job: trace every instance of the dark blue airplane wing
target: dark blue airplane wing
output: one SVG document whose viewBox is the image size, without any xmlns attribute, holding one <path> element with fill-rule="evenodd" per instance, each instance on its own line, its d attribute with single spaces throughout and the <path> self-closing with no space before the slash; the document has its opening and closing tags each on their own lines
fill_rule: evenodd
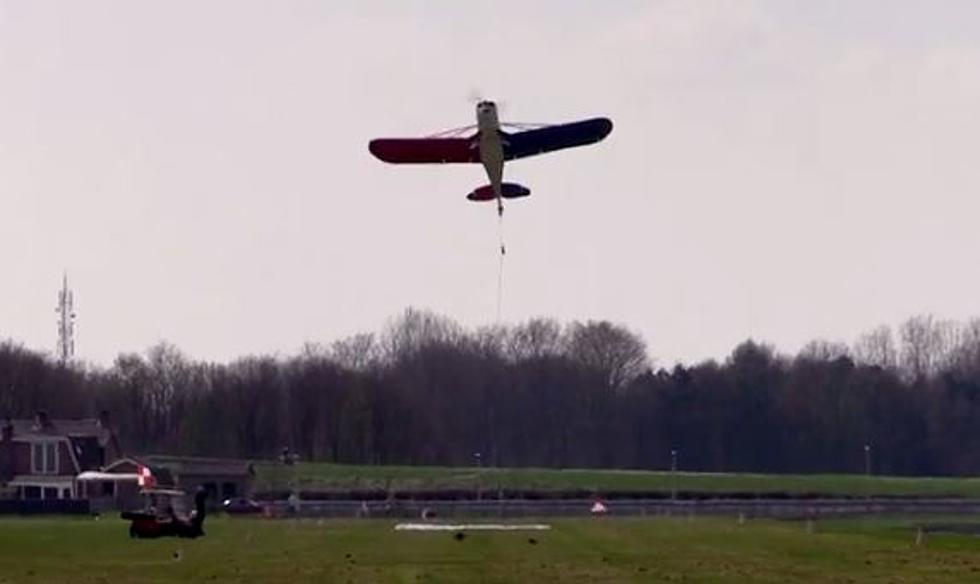
<svg viewBox="0 0 980 584">
<path fill-rule="evenodd" d="M 612 130 L 612 121 L 606 118 L 596 118 L 577 122 L 550 126 L 504 135 L 506 142 L 504 148 L 505 160 L 511 160 L 567 148 L 586 145 L 598 142 L 605 138 Z"/>
</svg>

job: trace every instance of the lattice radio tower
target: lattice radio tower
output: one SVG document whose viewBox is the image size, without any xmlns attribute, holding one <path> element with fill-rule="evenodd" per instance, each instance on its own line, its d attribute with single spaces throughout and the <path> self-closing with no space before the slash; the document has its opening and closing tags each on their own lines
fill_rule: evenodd
<svg viewBox="0 0 980 584">
<path fill-rule="evenodd" d="M 73 292 L 68 288 L 67 275 L 63 274 L 63 287 L 58 295 L 58 305 L 55 311 L 59 314 L 58 323 L 58 338 L 57 355 L 60 363 L 66 364 L 72 359 L 75 350 L 74 341 L 74 323 L 76 315 L 73 306 Z"/>
</svg>

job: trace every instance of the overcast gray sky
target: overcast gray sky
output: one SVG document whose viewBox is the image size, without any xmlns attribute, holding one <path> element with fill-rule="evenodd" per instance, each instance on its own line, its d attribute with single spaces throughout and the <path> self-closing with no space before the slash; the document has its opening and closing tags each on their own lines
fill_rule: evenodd
<svg viewBox="0 0 980 584">
<path fill-rule="evenodd" d="M 365 144 L 374 136 L 420 135 L 473 123 L 473 95 L 503 101 L 503 119 L 526 122 L 557 122 L 603 114 L 615 120 L 614 133 L 599 145 L 518 161 L 507 166 L 506 177 L 530 186 L 533 196 L 507 206 L 504 318 L 612 319 L 639 331 L 661 364 L 723 356 L 750 335 L 792 352 L 813 337 L 850 340 L 865 329 L 927 311 L 955 319 L 980 314 L 977 145 L 980 128 L 980 3 L 965 1 L 590 1 L 498 2 L 264 1 L 0 1 L 0 335 L 49 352 L 56 342 L 54 305 L 63 269 L 76 292 L 78 357 L 101 363 L 166 338 L 196 358 L 224 360 L 251 353 L 293 353 L 306 341 L 328 342 L 355 332 L 376 330 L 407 306 L 427 307 L 474 326 L 495 320 L 498 230 L 493 206 L 470 203 L 463 196 L 486 181 L 481 166 L 389 167 L 370 157 Z"/>
</svg>

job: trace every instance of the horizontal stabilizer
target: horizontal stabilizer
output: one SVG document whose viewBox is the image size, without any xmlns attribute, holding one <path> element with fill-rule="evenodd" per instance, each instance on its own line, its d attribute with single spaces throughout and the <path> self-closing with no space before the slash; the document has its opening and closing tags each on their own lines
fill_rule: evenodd
<svg viewBox="0 0 980 584">
<path fill-rule="evenodd" d="M 501 196 L 506 199 L 525 197 L 530 195 L 530 190 L 525 186 L 514 183 L 501 183 Z M 477 189 L 467 195 L 467 199 L 474 201 L 491 201 L 496 199 L 492 185 L 488 184 Z"/>
</svg>

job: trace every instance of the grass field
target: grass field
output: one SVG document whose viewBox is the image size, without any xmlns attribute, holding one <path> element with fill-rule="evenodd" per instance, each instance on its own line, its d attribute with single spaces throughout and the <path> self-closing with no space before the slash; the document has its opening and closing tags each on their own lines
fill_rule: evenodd
<svg viewBox="0 0 980 584">
<path fill-rule="evenodd" d="M 802 523 L 753 521 L 740 524 L 733 519 L 576 519 L 555 521 L 548 532 L 471 533 L 458 542 L 452 533 L 409 533 L 392 531 L 392 522 L 375 520 L 355 521 L 278 520 L 210 518 L 206 524 L 207 537 L 196 540 L 131 540 L 125 523 L 116 519 L 36 519 L 0 519 L 0 583 L 10 583 L 234 582 L 632 582 L 655 581 L 692 582 L 916 582 L 927 581 L 976 582 L 980 577 L 980 539 L 968 536 L 931 534 L 917 547 L 913 522 L 900 520 L 832 521 L 817 523 L 810 533 Z"/>
<path fill-rule="evenodd" d="M 604 492 L 639 490 L 668 492 L 672 490 L 714 492 L 757 492 L 814 493 L 863 496 L 870 495 L 903 495 L 980 497 L 980 478 L 937 478 L 866 476 L 862 475 L 776 475 L 709 473 L 678 473 L 647 471 L 522 469 L 426 467 L 404 466 L 363 466 L 316 463 L 300 463 L 290 466 L 273 463 L 257 463 L 256 490 L 284 490 L 296 485 L 299 489 L 316 490 L 387 488 L 398 490 L 449 488 L 463 488 L 586 489 Z"/>
</svg>

